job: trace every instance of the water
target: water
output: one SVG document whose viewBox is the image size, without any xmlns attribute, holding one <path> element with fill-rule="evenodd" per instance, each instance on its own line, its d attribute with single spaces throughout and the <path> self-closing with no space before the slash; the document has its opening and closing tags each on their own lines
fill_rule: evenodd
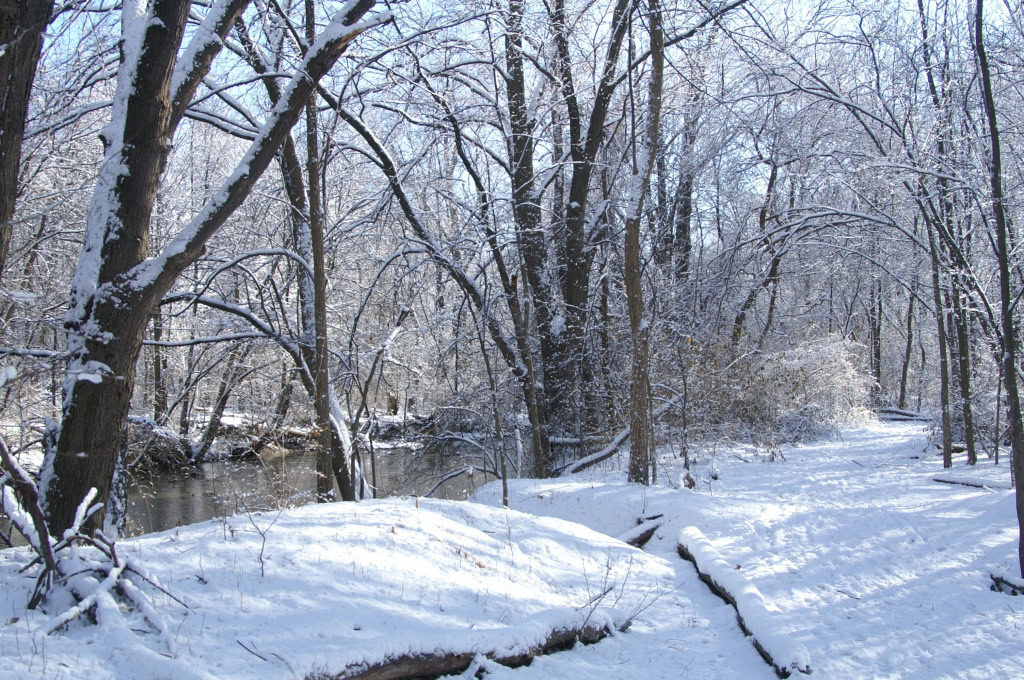
<svg viewBox="0 0 1024 680">
<path fill-rule="evenodd" d="M 128 491 L 128 535 L 135 535 L 165 530 L 214 518 L 250 511 L 264 511 L 313 503 L 315 484 L 315 455 L 310 453 L 282 453 L 278 452 L 255 459 L 210 462 L 199 465 L 194 474 L 164 473 L 139 482 Z M 405 446 L 375 451 L 378 497 L 393 495 L 422 495 L 430 491 L 446 472 L 472 463 L 473 459 L 450 450 L 423 454 Z M 432 495 L 438 498 L 465 499 L 483 484 L 495 477 L 477 471 L 472 476 L 462 475 L 444 482 Z M 373 481 L 371 459 L 364 456 L 368 478 Z"/>
</svg>

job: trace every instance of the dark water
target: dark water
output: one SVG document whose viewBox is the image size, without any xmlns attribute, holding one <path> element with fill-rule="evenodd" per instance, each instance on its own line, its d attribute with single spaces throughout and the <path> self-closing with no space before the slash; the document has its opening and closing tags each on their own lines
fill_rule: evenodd
<svg viewBox="0 0 1024 680">
<path fill-rule="evenodd" d="M 210 462 L 201 464 L 193 474 L 163 474 L 139 481 L 129 490 L 128 535 L 159 531 L 241 512 L 270 510 L 312 503 L 315 486 L 315 455 L 308 453 L 268 454 L 258 459 Z M 446 472 L 473 463 L 472 459 L 451 451 L 424 454 L 408 448 L 394 448 L 375 451 L 377 496 L 426 494 Z M 476 471 L 472 476 L 462 475 L 444 482 L 432 495 L 437 498 L 464 499 L 493 477 Z M 373 467 L 369 456 L 364 458 L 368 481 L 373 482 Z"/>
</svg>

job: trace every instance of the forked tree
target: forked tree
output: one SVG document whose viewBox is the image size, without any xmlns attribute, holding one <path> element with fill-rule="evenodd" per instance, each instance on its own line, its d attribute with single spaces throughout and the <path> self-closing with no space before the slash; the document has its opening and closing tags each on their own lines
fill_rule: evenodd
<svg viewBox="0 0 1024 680">
<path fill-rule="evenodd" d="M 47 439 L 47 455 L 42 472 L 43 505 L 50 531 L 59 536 L 72 524 L 78 503 L 92 487 L 104 503 L 119 472 L 119 447 L 135 381 L 136 362 L 149 318 L 181 272 L 203 254 L 205 244 L 224 225 L 277 154 L 317 85 L 355 36 L 390 19 L 387 12 L 363 19 L 376 0 L 353 0 L 344 5 L 312 43 L 298 67 L 286 77 L 280 97 L 234 171 L 191 220 L 182 226 L 167 246 L 155 257 L 147 257 L 154 199 L 170 153 L 175 130 L 248 0 L 216 0 L 183 47 L 184 30 L 193 3 L 188 0 L 152 0 L 123 4 L 121 59 L 110 122 L 103 130 L 104 160 L 93 194 L 65 322 L 67 339 L 63 405 L 59 429 L 51 426 Z M 116 516 L 118 508 L 108 506 L 107 513 Z"/>
</svg>

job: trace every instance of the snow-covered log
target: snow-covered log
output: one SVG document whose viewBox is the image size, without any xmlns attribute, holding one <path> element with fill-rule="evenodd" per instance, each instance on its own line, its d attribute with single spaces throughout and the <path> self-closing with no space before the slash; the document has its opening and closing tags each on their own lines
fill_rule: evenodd
<svg viewBox="0 0 1024 680">
<path fill-rule="evenodd" d="M 771 619 L 772 610 L 759 590 L 744 576 L 725 560 L 698 528 L 690 526 L 681 530 L 678 539 L 678 551 L 681 556 L 694 564 L 701 579 L 710 587 L 713 592 L 735 608 L 740 626 L 746 634 L 751 636 L 753 644 L 767 663 L 773 667 L 779 677 L 786 678 L 795 670 L 804 673 L 811 673 L 809 654 L 804 645 L 778 633 Z"/>
<path fill-rule="evenodd" d="M 995 490 L 998 489 L 1002 490 L 1011 489 L 1012 485 L 1009 481 L 989 480 L 978 479 L 960 476 L 952 474 L 942 474 L 934 477 L 932 481 L 948 484 L 961 485 L 976 488 Z"/>
<path fill-rule="evenodd" d="M 325 680 L 398 680 L 463 673 L 476 659 L 481 657 L 504 666 L 517 667 L 528 664 L 534 657 L 572 648 L 577 642 L 592 644 L 629 627 L 630 620 L 624 613 L 613 609 L 600 608 L 592 610 L 586 608 L 545 611 L 514 627 L 463 632 L 448 645 L 417 649 L 412 644 L 407 652 L 388 655 L 382 659 L 349 666 L 335 674 L 327 673 L 316 676 Z"/>
<path fill-rule="evenodd" d="M 879 419 L 884 421 L 895 422 L 930 422 L 931 418 L 926 414 L 910 410 L 894 408 L 882 408 L 879 412 Z"/>
<path fill-rule="evenodd" d="M 663 515 L 658 515 L 651 517 L 638 519 L 637 526 L 620 535 L 618 539 L 628 544 L 641 549 L 650 539 L 654 535 L 655 531 L 663 525 L 665 521 Z"/>
</svg>

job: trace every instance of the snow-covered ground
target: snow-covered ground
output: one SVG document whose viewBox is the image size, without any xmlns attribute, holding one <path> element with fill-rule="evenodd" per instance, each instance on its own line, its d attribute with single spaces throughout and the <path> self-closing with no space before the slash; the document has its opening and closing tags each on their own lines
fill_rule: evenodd
<svg viewBox="0 0 1024 680">
<path fill-rule="evenodd" d="M 681 489 L 679 461 L 665 461 L 655 488 L 625 485 L 623 459 L 569 478 L 511 481 L 511 511 L 500 508 L 500 484 L 485 486 L 473 503 L 402 499 L 302 508 L 282 513 L 235 517 L 121 542 L 120 551 L 138 561 L 191 607 L 187 610 L 150 589 L 165 618 L 174 655 L 135 612 L 125 612 L 126 627 L 73 622 L 67 631 L 46 637 L 39 632 L 56 612 L 24 612 L 33 581 L 17 572 L 29 558 L 24 549 L 0 551 L 0 679 L 300 678 L 313 671 L 341 672 L 346 666 L 404 652 L 463 651 L 525 646 L 554 621 L 628 617 L 633 627 L 599 643 L 537 658 L 530 666 L 513 670 L 490 666 L 487 678 L 775 678 L 738 626 L 734 611 L 701 583 L 692 564 L 679 558 L 676 541 L 683 529 L 695 525 L 720 555 L 762 593 L 776 636 L 806 648 L 814 678 L 1024 678 L 1024 600 L 989 591 L 989 573 L 1017 575 L 1013 491 L 998 487 L 1008 479 L 1008 465 L 953 470 L 955 477 L 988 480 L 982 488 L 935 482 L 942 468 L 920 425 L 889 423 L 844 430 L 842 440 L 782 450 L 772 463 L 748 449 L 721 449 L 697 468 L 697 490 Z M 635 527 L 637 519 L 661 513 L 665 520 L 643 552 L 613 539 Z"/>
</svg>

